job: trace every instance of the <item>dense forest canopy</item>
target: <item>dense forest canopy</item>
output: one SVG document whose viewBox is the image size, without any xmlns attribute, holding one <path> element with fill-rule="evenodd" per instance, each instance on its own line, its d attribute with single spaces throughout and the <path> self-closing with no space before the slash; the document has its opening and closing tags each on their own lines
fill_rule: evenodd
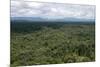
<svg viewBox="0 0 100 67">
<path fill-rule="evenodd" d="M 81 62 L 86 62 L 95 61 L 95 23 L 87 23 L 89 22 L 81 23 L 83 22 L 79 23 L 73 22 L 74 23 L 58 22 L 51 23 L 49 22 L 29 22 L 25 21 L 21 22 L 15 21 L 17 22 L 11 22 L 11 66 L 35 65 L 42 64 L 53 64 L 64 63 Z"/>
</svg>

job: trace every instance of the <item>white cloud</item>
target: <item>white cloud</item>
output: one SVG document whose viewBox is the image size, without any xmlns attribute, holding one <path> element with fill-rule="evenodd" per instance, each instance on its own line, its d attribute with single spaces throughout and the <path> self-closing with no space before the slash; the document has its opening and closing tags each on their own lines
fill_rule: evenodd
<svg viewBox="0 0 100 67">
<path fill-rule="evenodd" d="M 95 4 L 95 0 L 24 0 L 27 1 L 32 1 L 45 2 L 50 2 L 63 3 L 67 3 L 80 4 L 85 4 L 94 5 Z"/>
<path fill-rule="evenodd" d="M 28 6 L 31 7 L 37 7 L 41 6 L 41 4 L 36 2 L 27 2 Z"/>
<path fill-rule="evenodd" d="M 22 0 L 21 1 L 17 0 L 12 0 L 11 3 L 11 16 L 14 17 L 30 17 L 34 16 L 43 18 L 48 19 L 59 19 L 69 17 L 83 18 L 87 18 L 94 19 L 95 17 L 95 6 L 87 5 L 77 5 L 67 4 L 63 4 L 49 3 L 42 3 L 38 2 L 40 3 L 36 2 L 25 2 Z"/>
</svg>

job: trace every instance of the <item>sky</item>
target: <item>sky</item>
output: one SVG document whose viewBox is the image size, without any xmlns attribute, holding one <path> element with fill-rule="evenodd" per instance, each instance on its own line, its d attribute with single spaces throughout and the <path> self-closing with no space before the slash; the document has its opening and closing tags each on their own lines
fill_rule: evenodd
<svg viewBox="0 0 100 67">
<path fill-rule="evenodd" d="M 88 19 L 95 19 L 95 4 L 94 0 L 11 0 L 11 17 L 39 17 L 45 19 L 51 19 L 49 20 L 54 19 L 58 19 L 69 18 L 73 18 Z M 55 2 L 57 3 L 54 3 Z"/>
</svg>

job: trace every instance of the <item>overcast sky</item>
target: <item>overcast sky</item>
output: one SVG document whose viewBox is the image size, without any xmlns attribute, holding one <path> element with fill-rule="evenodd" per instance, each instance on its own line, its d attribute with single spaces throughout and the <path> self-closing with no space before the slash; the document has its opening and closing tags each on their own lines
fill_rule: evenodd
<svg viewBox="0 0 100 67">
<path fill-rule="evenodd" d="M 46 19 L 60 19 L 70 17 L 80 18 L 93 19 L 95 18 L 95 8 L 94 4 L 95 6 L 94 0 L 73 0 L 75 1 L 71 0 L 54 0 L 55 1 L 51 0 L 41 0 L 42 1 L 41 3 L 40 0 L 38 0 L 37 1 L 40 1 L 38 2 L 32 2 L 32 0 L 11 0 L 11 17 L 40 17 Z M 57 1 L 57 3 L 42 3 L 44 2 L 48 2 L 47 1 L 51 2 L 55 2 Z M 58 3 L 63 3 L 61 4 L 56 4 Z M 78 4 L 83 4 L 81 5 L 77 5 Z M 68 4 L 68 3 L 72 3 L 72 4 Z M 73 4 L 77 4 L 75 5 L 71 5 Z M 82 5 L 85 4 L 87 5 Z M 36 0 L 33 0 L 35 1 L 36 1 Z"/>
</svg>

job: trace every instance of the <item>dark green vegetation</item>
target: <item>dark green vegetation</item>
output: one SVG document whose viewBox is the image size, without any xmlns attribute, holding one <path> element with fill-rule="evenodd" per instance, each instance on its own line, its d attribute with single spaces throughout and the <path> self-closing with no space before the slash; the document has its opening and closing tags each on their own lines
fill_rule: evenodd
<svg viewBox="0 0 100 67">
<path fill-rule="evenodd" d="M 28 22 L 12 22 L 11 25 L 11 66 L 35 65 L 42 64 L 50 64 L 67 63 L 82 62 L 86 62 L 95 61 L 95 24 L 93 23 L 60 23 L 54 22 L 56 23 L 36 22 L 37 23 L 33 22 L 34 23 Z"/>
</svg>

